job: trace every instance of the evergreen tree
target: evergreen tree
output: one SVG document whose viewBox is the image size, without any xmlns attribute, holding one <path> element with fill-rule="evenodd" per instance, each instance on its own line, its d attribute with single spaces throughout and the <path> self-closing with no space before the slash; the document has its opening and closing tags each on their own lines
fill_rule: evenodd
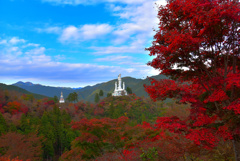
<svg viewBox="0 0 240 161">
<path fill-rule="evenodd" d="M 129 87 L 128 86 L 126 90 L 128 94 L 132 94 L 132 89 Z"/>
<path fill-rule="evenodd" d="M 21 124 L 20 127 L 21 131 L 23 134 L 27 134 L 31 132 L 31 127 L 29 123 L 29 120 L 25 114 L 22 114 L 21 120 Z"/>
<path fill-rule="evenodd" d="M 73 92 L 73 100 L 74 102 L 78 102 L 78 94 L 75 92 Z"/>
<path fill-rule="evenodd" d="M 56 103 L 60 102 L 59 101 L 58 97 L 56 95 L 53 97 L 53 101 Z"/>
<path fill-rule="evenodd" d="M 73 102 L 73 93 L 70 93 L 66 99 L 67 101 L 72 102 Z"/>
<path fill-rule="evenodd" d="M 3 133 L 7 132 L 7 125 L 6 121 L 3 116 L 1 112 L 0 113 L 0 135 Z"/>
<path fill-rule="evenodd" d="M 41 119 L 41 124 L 39 130 L 39 134 L 43 136 L 44 136 L 45 140 L 46 139 L 43 143 L 43 155 L 44 155 L 43 157 L 47 159 L 51 159 L 54 155 L 54 147 L 55 137 L 53 131 L 54 127 L 51 124 L 49 118 L 52 118 L 48 116 L 46 112 L 45 111 Z"/>
<path fill-rule="evenodd" d="M 95 95 L 95 103 L 98 103 L 100 99 L 99 96 L 99 94 L 97 92 Z"/>
<path fill-rule="evenodd" d="M 71 93 L 70 93 L 67 98 L 68 101 L 71 102 L 78 102 L 78 94 L 75 92 Z"/>
<path fill-rule="evenodd" d="M 49 139 L 47 139 L 43 144 L 43 151 L 44 149 L 43 156 L 44 158 L 48 159 L 52 160 L 51 159 L 54 155 L 54 151 L 53 142 Z M 52 134 L 52 132 L 49 133 Z"/>
<path fill-rule="evenodd" d="M 66 143 L 64 151 L 65 150 L 67 149 L 68 150 L 72 149 L 71 148 L 71 142 L 76 138 L 76 134 L 71 130 L 67 130 L 69 131 L 66 131 Z"/>
<path fill-rule="evenodd" d="M 99 95 L 99 96 L 103 96 L 104 95 L 103 90 L 100 90 Z"/>
</svg>

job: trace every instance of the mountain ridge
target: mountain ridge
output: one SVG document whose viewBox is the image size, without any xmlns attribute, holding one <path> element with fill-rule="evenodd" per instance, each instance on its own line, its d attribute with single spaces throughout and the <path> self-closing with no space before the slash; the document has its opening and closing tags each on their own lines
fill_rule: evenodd
<svg viewBox="0 0 240 161">
<path fill-rule="evenodd" d="M 109 81 L 101 83 L 92 86 L 88 86 L 78 89 L 80 88 L 61 87 L 57 87 L 47 86 L 39 84 L 34 84 L 30 82 L 25 82 L 25 83 L 20 81 L 16 83 L 12 84 L 13 85 L 24 89 L 30 92 L 38 94 L 45 95 L 49 97 L 53 97 L 55 96 L 59 97 L 62 91 L 65 99 L 66 99 L 69 94 L 75 91 L 78 95 L 78 100 L 88 101 L 90 102 L 94 102 L 95 92 L 96 94 L 99 90 L 103 90 L 104 94 L 101 98 L 107 97 L 107 93 L 112 93 L 114 90 L 115 86 L 115 82 L 119 80 L 115 79 Z M 168 79 L 166 76 L 162 75 L 158 75 L 150 77 L 149 77 L 145 79 L 134 78 L 129 76 L 123 77 L 121 82 L 125 82 L 125 87 L 127 88 L 128 87 L 132 89 L 133 93 L 134 93 L 138 96 L 141 96 L 148 97 L 148 95 L 145 91 L 143 85 L 145 84 L 149 86 L 150 82 L 148 78 L 163 79 Z"/>
<path fill-rule="evenodd" d="M 32 93 L 22 88 L 15 86 L 11 85 L 7 85 L 3 83 L 0 83 L 0 90 L 4 90 L 13 91 L 19 92 L 25 94 L 31 94 L 35 97 L 34 98 L 38 99 L 47 98 L 47 96 L 38 94 Z"/>
<path fill-rule="evenodd" d="M 68 94 L 74 92 L 72 91 L 76 91 L 72 88 L 68 87 L 55 87 L 38 84 L 36 84 L 29 82 L 24 82 L 20 81 L 11 85 L 16 86 L 24 89 L 32 93 L 34 93 L 47 96 L 50 97 L 59 96 L 61 93 L 62 92 L 68 95 Z"/>
</svg>

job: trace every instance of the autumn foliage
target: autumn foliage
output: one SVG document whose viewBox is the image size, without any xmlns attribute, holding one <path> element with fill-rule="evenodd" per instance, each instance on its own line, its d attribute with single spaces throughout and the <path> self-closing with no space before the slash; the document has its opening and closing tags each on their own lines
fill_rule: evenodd
<svg viewBox="0 0 240 161">
<path fill-rule="evenodd" d="M 24 135 L 13 132 L 8 132 L 10 133 L 5 134 L 0 137 L 0 144 L 1 154 L 5 157 L 11 156 L 10 158 L 14 160 L 14 158 L 18 157 L 20 159 L 26 160 L 30 158 L 33 160 L 39 160 L 41 159 L 41 155 L 42 153 L 40 137 L 38 137 L 34 134 L 30 134 L 25 136 Z"/>
<path fill-rule="evenodd" d="M 156 32 L 152 46 L 146 49 L 150 51 L 150 56 L 155 56 L 155 58 L 147 64 L 158 70 L 161 70 L 161 74 L 169 76 L 173 80 L 151 80 L 152 85 L 146 86 L 146 90 L 153 100 L 163 100 L 166 98 L 175 98 L 179 100 L 179 103 L 190 103 L 191 107 L 188 119 L 182 120 L 177 117 L 160 117 L 157 121 L 157 128 L 162 129 L 167 129 L 171 132 L 178 134 L 182 134 L 188 139 L 194 141 L 195 144 L 200 145 L 207 149 L 211 149 L 216 146 L 221 139 L 233 139 L 234 143 L 235 149 L 239 149 L 240 145 L 239 141 L 240 137 L 239 110 L 240 85 L 239 84 L 240 80 L 239 47 L 240 34 L 239 30 L 240 24 L 240 5 L 238 1 L 234 0 L 229 1 L 227 0 L 169 0 L 167 5 L 159 8 L 158 17 L 160 21 L 159 28 Z M 236 159 L 240 157 L 239 150 L 235 150 Z"/>
<path fill-rule="evenodd" d="M 22 112 L 13 113 L 9 111 L 5 110 L 0 115 L 0 159 L 11 160 L 93 160 L 164 160 L 204 159 L 205 158 L 231 159 L 233 155 L 231 143 L 225 141 L 218 137 L 221 143 L 212 149 L 211 153 L 199 146 L 189 139 L 177 129 L 171 128 L 179 133 L 171 133 L 169 129 L 160 128 L 159 122 L 155 123 L 158 117 L 165 119 L 177 115 L 179 119 L 175 118 L 178 123 L 182 123 L 181 121 L 187 119 L 190 113 L 190 105 L 182 105 L 178 104 L 173 101 L 167 102 L 158 101 L 153 103 L 150 98 L 139 97 L 132 95 L 120 97 L 110 97 L 102 99 L 99 103 L 95 104 L 81 102 L 73 103 L 67 103 L 58 108 L 58 104 L 54 103 L 48 99 L 37 100 L 33 99 L 31 101 L 24 99 L 25 97 L 18 93 L 0 91 L 0 96 L 3 96 L 0 100 L 2 107 L 7 106 L 9 102 L 18 102 L 23 107 L 27 107 L 28 111 L 26 114 Z M 166 123 L 164 126 L 170 127 Z M 222 127 L 222 131 L 226 130 Z"/>
</svg>

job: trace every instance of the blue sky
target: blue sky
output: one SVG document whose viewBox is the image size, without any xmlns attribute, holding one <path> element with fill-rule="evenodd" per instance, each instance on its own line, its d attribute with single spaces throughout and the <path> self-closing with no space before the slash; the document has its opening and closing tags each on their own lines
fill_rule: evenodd
<svg viewBox="0 0 240 161">
<path fill-rule="evenodd" d="M 144 49 L 150 46 L 154 33 L 153 29 L 157 29 L 158 22 L 156 5 L 164 5 L 166 0 L 66 0 L 0 0 L 0 83 L 11 84 L 20 81 L 29 81 L 36 83 L 53 86 L 76 87 L 82 87 L 108 81 L 116 78 L 121 73 L 123 77 L 128 76 L 139 78 L 145 78 L 159 73 L 152 68 L 145 64 L 152 59 Z"/>
</svg>

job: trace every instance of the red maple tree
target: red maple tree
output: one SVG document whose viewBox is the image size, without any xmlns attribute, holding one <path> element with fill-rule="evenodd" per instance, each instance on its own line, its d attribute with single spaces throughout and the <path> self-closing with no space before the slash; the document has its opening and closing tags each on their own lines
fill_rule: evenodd
<svg viewBox="0 0 240 161">
<path fill-rule="evenodd" d="M 184 134 L 187 139 L 193 140 L 196 144 L 204 147 L 210 149 L 217 145 L 219 136 L 225 139 L 232 139 L 234 143 L 235 155 L 236 160 L 240 161 L 240 64 L 240 6 L 238 0 L 168 0 L 167 6 L 159 6 L 158 17 L 160 21 L 159 28 L 156 32 L 152 46 L 146 49 L 151 52 L 149 55 L 155 57 L 148 64 L 170 78 L 169 80 L 157 80 L 151 79 L 151 85 L 144 87 L 153 100 L 163 100 L 166 98 L 177 98 L 180 103 L 191 103 L 190 115 L 187 120 L 182 120 L 177 117 L 170 117 L 158 118 L 156 126 L 158 128 L 169 129 L 171 132 Z"/>
</svg>

